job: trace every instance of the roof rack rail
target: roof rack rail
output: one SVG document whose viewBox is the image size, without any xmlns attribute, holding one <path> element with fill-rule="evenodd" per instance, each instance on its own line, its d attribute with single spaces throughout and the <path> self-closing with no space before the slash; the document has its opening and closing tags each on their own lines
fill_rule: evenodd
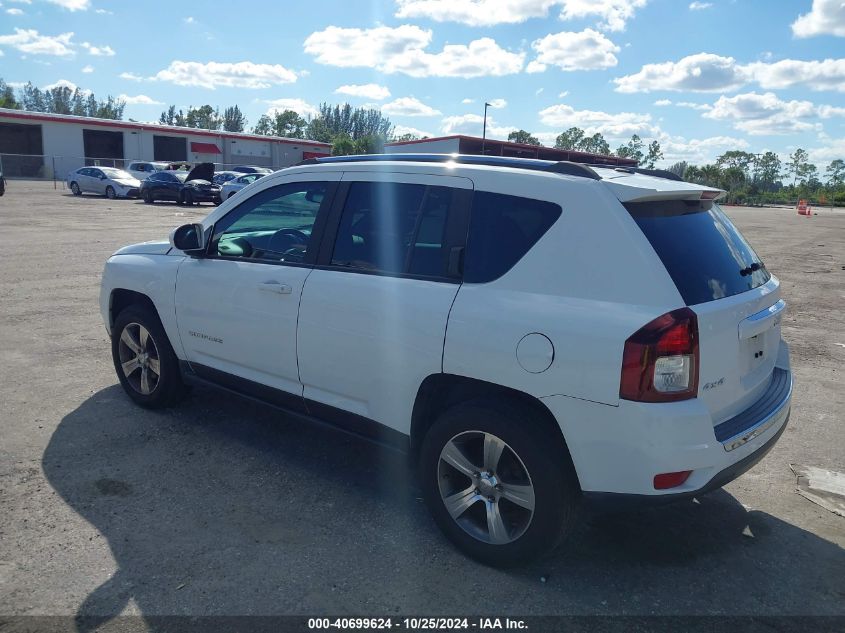
<svg viewBox="0 0 845 633">
<path fill-rule="evenodd" d="M 443 163 L 450 162 L 463 164 L 507 167 L 549 172 L 598 180 L 602 179 L 589 165 L 567 161 L 550 161 L 537 159 L 463 154 L 423 154 L 397 153 L 391 154 L 353 155 L 332 157 L 310 158 L 296 164 L 303 165 L 383 161 Z"/>
<path fill-rule="evenodd" d="M 661 169 L 653 169 L 624 166 L 619 166 L 595 164 L 591 164 L 590 167 L 596 167 L 608 169 L 613 169 L 616 171 L 639 174 L 645 175 L 677 181 L 683 181 L 683 178 L 673 172 Z"/>
</svg>

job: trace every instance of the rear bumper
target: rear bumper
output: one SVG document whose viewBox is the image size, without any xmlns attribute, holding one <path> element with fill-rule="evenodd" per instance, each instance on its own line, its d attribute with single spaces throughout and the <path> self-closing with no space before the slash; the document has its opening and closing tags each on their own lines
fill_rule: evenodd
<svg viewBox="0 0 845 633">
<path fill-rule="evenodd" d="M 741 476 L 759 462 L 774 446 L 786 428 L 789 418 L 789 410 L 778 431 L 764 444 L 755 451 L 716 474 L 710 481 L 697 490 L 657 495 L 614 493 L 584 491 L 583 496 L 585 501 L 591 508 L 600 512 L 614 512 L 643 507 L 662 505 L 696 497 L 720 488 Z"/>
<path fill-rule="evenodd" d="M 735 417 L 716 425 L 703 401 L 696 399 L 672 403 L 640 403 L 620 400 L 618 407 L 558 396 L 542 399 L 557 419 L 564 433 L 585 498 L 606 505 L 625 505 L 659 503 L 695 496 L 724 485 L 749 469 L 768 452 L 783 432 L 790 414 L 792 394 L 792 374 L 789 367 L 788 347 L 781 341 L 781 348 L 769 388 L 753 405 Z M 654 485 L 655 474 L 693 471 L 682 485 L 666 490 L 655 490 Z"/>
</svg>

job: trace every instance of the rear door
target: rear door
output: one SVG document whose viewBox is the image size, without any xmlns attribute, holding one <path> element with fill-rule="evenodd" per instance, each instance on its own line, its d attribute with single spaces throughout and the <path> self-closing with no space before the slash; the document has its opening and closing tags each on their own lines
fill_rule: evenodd
<svg viewBox="0 0 845 633">
<path fill-rule="evenodd" d="M 705 402 L 717 424 L 747 408 L 762 395 L 772 378 L 781 340 L 780 323 L 786 304 L 781 300 L 780 283 L 766 270 L 765 265 L 717 204 L 711 202 L 687 200 L 625 202 L 626 207 L 662 261 L 684 301 L 698 316 L 700 364 L 698 397 Z"/>
<path fill-rule="evenodd" d="M 300 310 L 298 332 L 298 357 L 305 398 L 311 410 L 340 424 L 347 422 L 361 426 L 352 430 L 363 433 L 370 432 L 363 427 L 372 420 L 405 434 L 409 433 L 412 407 L 420 384 L 429 375 L 441 372 L 444 338 L 449 311 L 459 287 L 459 278 L 449 273 L 449 260 L 459 254 L 466 237 L 466 214 L 473 186 L 471 179 L 400 173 L 345 172 L 329 222 L 317 265 L 305 284 Z M 338 420 L 338 409 L 367 419 L 344 416 Z"/>
</svg>

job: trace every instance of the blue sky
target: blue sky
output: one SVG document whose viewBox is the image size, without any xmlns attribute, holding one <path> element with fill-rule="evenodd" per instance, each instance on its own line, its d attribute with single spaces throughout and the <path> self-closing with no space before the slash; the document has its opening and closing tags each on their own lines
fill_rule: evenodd
<svg viewBox="0 0 845 633">
<path fill-rule="evenodd" d="M 228 106 L 237 103 L 253 125 L 261 114 L 276 107 L 296 109 L 307 116 L 320 101 L 378 104 L 400 130 L 436 135 L 459 133 L 480 135 L 484 100 L 497 106 L 488 111 L 488 134 L 501 138 L 516 127 L 529 130 L 550 146 L 558 133 L 573 125 L 604 134 L 614 148 L 633 134 L 662 143 L 666 164 L 684 159 L 700 164 L 729 149 L 774 150 L 784 157 L 796 147 L 804 147 L 821 167 L 833 158 L 845 158 L 845 4 L 840 0 L 427 0 L 319 0 L 311 2 L 250 2 L 243 5 L 211 2 L 109 2 L 105 0 L 0 0 L 0 76 L 13 85 L 28 81 L 44 88 L 64 80 L 99 95 L 123 95 L 129 103 L 124 117 L 154 121 L 167 104 Z"/>
</svg>

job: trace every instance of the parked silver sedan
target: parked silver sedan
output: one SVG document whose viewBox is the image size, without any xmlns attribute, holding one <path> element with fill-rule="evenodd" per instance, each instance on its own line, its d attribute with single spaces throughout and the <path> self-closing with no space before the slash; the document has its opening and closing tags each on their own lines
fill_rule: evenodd
<svg viewBox="0 0 845 633">
<path fill-rule="evenodd" d="M 139 194 L 140 181 L 127 172 L 121 169 L 106 167 L 83 167 L 69 173 L 66 178 L 69 189 L 77 196 L 87 192 L 103 195 L 111 199 L 118 198 L 137 198 Z"/>
<path fill-rule="evenodd" d="M 221 199 L 224 201 L 245 187 L 266 175 L 263 173 L 249 173 L 230 180 L 223 185 L 221 191 Z"/>
</svg>

